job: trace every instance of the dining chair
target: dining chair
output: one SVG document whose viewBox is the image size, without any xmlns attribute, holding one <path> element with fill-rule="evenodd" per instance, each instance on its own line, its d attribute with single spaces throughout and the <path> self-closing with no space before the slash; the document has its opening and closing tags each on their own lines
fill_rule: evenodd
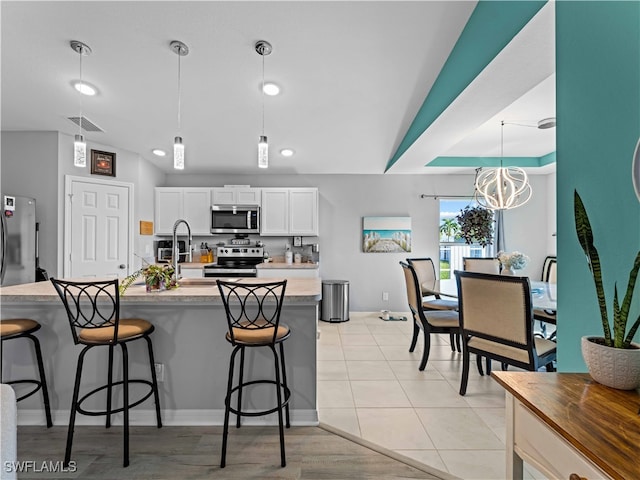
<svg viewBox="0 0 640 480">
<path fill-rule="evenodd" d="M 534 319 L 539 321 L 540 333 L 544 338 L 555 339 L 556 333 L 555 329 L 548 337 L 547 335 L 547 326 L 549 323 L 556 324 L 556 318 L 557 314 L 556 310 L 543 309 L 539 308 L 534 308 Z M 541 276 L 541 281 L 555 284 L 557 281 L 557 256 L 547 256 L 544 261 Z"/>
<path fill-rule="evenodd" d="M 478 364 L 481 357 L 498 361 L 505 365 L 510 365 L 530 371 L 536 371 L 544 365 L 549 372 L 554 370 L 553 363 L 556 359 L 556 343 L 547 339 L 535 337 L 533 333 L 533 314 L 530 282 L 528 277 L 508 276 L 471 272 L 455 271 L 460 303 L 459 314 L 463 348 L 463 371 L 459 395 L 466 395 L 469 373 L 469 354 L 476 353 Z"/>
<path fill-rule="evenodd" d="M 428 359 L 430 351 L 431 334 L 460 334 L 458 312 L 451 310 L 425 310 L 422 304 L 422 293 L 415 269 L 407 263 L 401 261 L 400 264 L 403 269 L 405 280 L 408 303 L 413 319 L 413 331 L 412 340 L 409 351 L 414 352 L 420 330 L 423 332 L 424 346 L 423 354 L 419 367 L 420 372 L 425 369 Z"/>
<path fill-rule="evenodd" d="M 423 298 L 422 301 L 423 308 L 427 310 L 458 310 L 458 302 L 456 297 L 443 294 L 438 291 L 436 271 L 434 263 L 430 257 L 424 258 L 407 258 L 407 263 L 413 267 L 416 273 Z M 452 351 L 456 351 L 461 352 L 460 336 L 452 333 L 450 336 L 450 343 Z M 442 296 L 450 298 L 442 298 Z"/>
<path fill-rule="evenodd" d="M 500 274 L 500 263 L 498 259 L 493 257 L 463 257 L 463 270 L 465 271 L 482 273 L 495 274 Z"/>
</svg>

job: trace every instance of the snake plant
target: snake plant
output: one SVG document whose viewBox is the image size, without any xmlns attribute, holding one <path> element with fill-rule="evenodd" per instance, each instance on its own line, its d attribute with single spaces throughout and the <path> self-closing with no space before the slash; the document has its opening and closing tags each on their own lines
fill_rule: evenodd
<svg viewBox="0 0 640 480">
<path fill-rule="evenodd" d="M 585 253 L 590 271 L 594 280 L 600 311 L 604 335 L 604 345 L 616 348 L 630 348 L 632 340 L 640 324 L 640 314 L 627 333 L 627 326 L 630 309 L 638 274 L 640 270 L 640 250 L 630 271 L 625 297 L 620 305 L 618 298 L 617 282 L 614 286 L 613 312 L 613 338 L 609 321 L 605 294 L 603 286 L 601 265 L 597 249 L 594 244 L 592 228 L 584 205 L 578 193 L 574 190 L 574 215 L 578 239 Z"/>
</svg>

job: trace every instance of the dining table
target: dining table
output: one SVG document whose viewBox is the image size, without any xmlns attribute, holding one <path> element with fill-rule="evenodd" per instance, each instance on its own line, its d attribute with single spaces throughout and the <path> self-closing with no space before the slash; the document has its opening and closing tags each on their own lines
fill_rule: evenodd
<svg viewBox="0 0 640 480">
<path fill-rule="evenodd" d="M 532 307 L 538 310 L 544 310 L 550 312 L 556 312 L 557 308 L 557 284 L 542 281 L 530 280 Z M 441 281 L 438 290 L 428 289 L 423 286 L 423 293 L 429 293 L 446 297 L 454 298 L 458 298 L 457 284 L 455 279 L 446 279 Z M 555 318 L 550 317 L 547 321 L 546 317 L 544 322 L 555 324 Z"/>
</svg>

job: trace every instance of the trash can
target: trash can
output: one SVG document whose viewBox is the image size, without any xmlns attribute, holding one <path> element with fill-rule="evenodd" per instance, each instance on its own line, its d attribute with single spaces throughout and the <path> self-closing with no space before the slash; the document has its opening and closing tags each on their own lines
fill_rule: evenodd
<svg viewBox="0 0 640 480">
<path fill-rule="evenodd" d="M 322 295 L 320 320 L 328 322 L 345 322 L 349 320 L 349 281 L 343 280 L 326 280 L 322 282 Z"/>
</svg>

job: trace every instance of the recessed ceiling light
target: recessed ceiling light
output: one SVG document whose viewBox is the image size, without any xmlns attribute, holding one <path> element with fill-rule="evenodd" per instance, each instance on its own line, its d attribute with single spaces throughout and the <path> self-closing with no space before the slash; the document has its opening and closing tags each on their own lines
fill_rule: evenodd
<svg viewBox="0 0 640 480">
<path fill-rule="evenodd" d="M 151 151 L 154 155 L 162 157 L 166 156 L 166 152 L 164 150 L 160 149 L 155 149 Z"/>
<path fill-rule="evenodd" d="M 281 155 L 285 157 L 290 157 L 294 155 L 294 150 L 289 148 L 285 148 L 281 150 L 280 151 Z"/>
<path fill-rule="evenodd" d="M 264 84 L 263 88 L 263 92 L 267 95 L 272 96 L 278 95 L 280 92 L 280 87 L 274 83 L 269 82 Z"/>
<path fill-rule="evenodd" d="M 97 89 L 91 85 L 85 82 L 80 82 L 78 81 L 73 84 L 74 88 L 81 93 L 88 96 L 92 96 L 96 95 L 97 91 Z"/>
</svg>

